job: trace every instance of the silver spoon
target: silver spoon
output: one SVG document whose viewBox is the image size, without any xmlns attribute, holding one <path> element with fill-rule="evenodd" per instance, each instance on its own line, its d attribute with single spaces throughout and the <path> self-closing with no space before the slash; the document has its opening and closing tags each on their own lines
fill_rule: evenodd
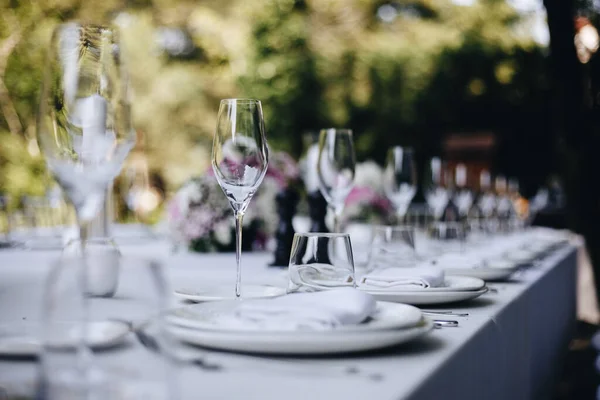
<svg viewBox="0 0 600 400">
<path fill-rule="evenodd" d="M 434 320 L 434 327 L 438 328 L 447 327 L 458 327 L 459 325 L 458 321 L 450 320 L 441 320 L 438 319 Z"/>
<path fill-rule="evenodd" d="M 467 313 L 449 311 L 439 310 L 440 311 L 434 310 L 421 310 L 423 314 L 432 315 L 444 315 L 460 317 L 466 317 L 470 315 Z"/>
</svg>

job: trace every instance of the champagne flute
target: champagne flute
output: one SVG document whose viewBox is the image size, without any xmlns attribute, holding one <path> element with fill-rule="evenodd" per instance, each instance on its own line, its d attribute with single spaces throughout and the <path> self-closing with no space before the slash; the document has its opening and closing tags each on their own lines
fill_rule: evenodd
<svg viewBox="0 0 600 400">
<path fill-rule="evenodd" d="M 449 194 L 447 189 L 443 185 L 443 173 L 442 160 L 437 157 L 433 157 L 428 164 L 427 172 L 425 176 L 424 192 L 428 206 L 431 208 L 435 220 L 439 222 L 449 201 Z"/>
<path fill-rule="evenodd" d="M 482 212 L 483 216 L 487 219 L 491 218 L 495 210 L 497 200 L 495 195 L 491 189 L 491 176 L 488 170 L 482 170 L 480 174 L 480 188 L 481 194 L 478 200 L 478 205 Z"/>
<path fill-rule="evenodd" d="M 349 129 L 337 129 L 332 128 L 321 130 L 319 140 L 319 153 L 317 163 L 317 169 L 319 181 L 319 188 L 327 202 L 334 215 L 334 232 L 339 234 L 340 230 L 341 215 L 342 216 L 346 199 L 353 187 L 355 174 L 355 163 L 356 165 L 352 131 Z"/>
<path fill-rule="evenodd" d="M 466 218 L 470 210 L 473 203 L 473 194 L 469 189 L 467 185 L 468 176 L 467 169 L 466 165 L 462 163 L 458 163 L 455 169 L 455 184 L 456 190 L 454 194 L 454 201 L 458 208 L 460 216 L 463 218 Z"/>
<path fill-rule="evenodd" d="M 237 270 L 235 292 L 236 298 L 241 297 L 241 265 L 242 231 L 243 217 L 248 207 L 250 201 L 260 185 L 266 173 L 268 165 L 268 153 L 261 102 L 253 99 L 226 99 L 221 101 L 217 119 L 217 127 L 213 138 L 212 159 L 212 167 L 219 184 L 229 201 L 234 213 L 236 229 L 236 256 Z"/>
<path fill-rule="evenodd" d="M 72 22 L 58 26 L 53 33 L 49 50 L 37 121 L 37 139 L 49 169 L 74 207 L 79 228 L 79 251 L 75 253 L 83 275 L 78 281 L 78 289 L 84 303 L 81 314 L 77 316 L 82 333 L 77 347 L 78 363 L 82 371 L 86 371 L 91 363 L 91 352 L 88 345 L 89 316 L 87 304 L 89 298 L 98 295 L 87 278 L 89 263 L 85 250 L 87 227 L 99 212 L 104 203 L 107 190 L 120 171 L 124 161 L 135 143 L 135 135 L 131 125 L 130 110 L 126 74 L 120 58 L 121 54 L 118 33 L 110 27 Z"/>
<path fill-rule="evenodd" d="M 49 169 L 75 209 L 80 236 L 81 255 L 84 255 L 86 228 L 98 213 L 104 203 L 107 190 L 120 171 L 124 161 L 135 143 L 135 134 L 131 124 L 127 79 L 120 57 L 119 39 L 116 30 L 108 27 L 75 23 L 59 25 L 52 36 L 37 123 L 37 138 Z"/>
<path fill-rule="evenodd" d="M 417 183 L 417 177 L 413 149 L 397 146 L 392 148 L 388 152 L 386 164 L 383 176 L 383 188 L 386 195 L 390 202 L 394 205 L 399 223 L 403 221 L 409 206 L 416 193 Z"/>
</svg>

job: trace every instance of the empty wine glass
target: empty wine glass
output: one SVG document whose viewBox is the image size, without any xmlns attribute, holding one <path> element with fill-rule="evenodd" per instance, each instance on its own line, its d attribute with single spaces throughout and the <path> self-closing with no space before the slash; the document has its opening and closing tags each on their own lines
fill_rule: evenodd
<svg viewBox="0 0 600 400">
<path fill-rule="evenodd" d="M 234 213 L 236 228 L 236 254 L 237 270 L 235 292 L 237 298 L 241 297 L 241 266 L 242 228 L 243 218 L 251 199 L 262 182 L 268 166 L 268 153 L 261 102 L 253 99 L 226 99 L 221 101 L 217 119 L 217 126 L 214 136 L 212 152 L 212 167 L 219 184 L 229 201 Z"/>
<path fill-rule="evenodd" d="M 443 172 L 442 159 L 435 157 L 430 160 L 425 177 L 424 192 L 428 206 L 431 208 L 435 220 L 440 220 L 449 201 L 449 194 L 447 189 L 443 185 Z"/>
<path fill-rule="evenodd" d="M 478 200 L 478 205 L 485 219 L 486 218 L 491 218 L 495 210 L 496 206 L 496 198 L 495 194 L 491 191 L 491 176 L 488 170 L 482 170 L 480 174 L 480 196 Z"/>
<path fill-rule="evenodd" d="M 458 207 L 459 213 L 462 218 L 466 218 L 472 205 L 473 201 L 473 195 L 467 186 L 468 180 L 467 168 L 465 164 L 460 163 L 456 165 L 455 174 L 455 185 L 456 189 L 454 195 L 454 201 L 457 207 Z"/>
<path fill-rule="evenodd" d="M 317 163 L 317 169 L 319 181 L 319 188 L 326 200 L 334 215 L 334 232 L 339 232 L 341 217 L 344 209 L 345 201 L 354 184 L 355 168 L 356 163 L 352 131 L 348 129 L 330 129 L 321 130 L 319 140 L 319 153 Z"/>
<path fill-rule="evenodd" d="M 127 79 L 121 60 L 121 49 L 117 32 L 110 27 L 75 23 L 59 25 L 52 36 L 37 122 L 37 135 L 39 146 L 45 157 L 49 169 L 74 207 L 79 227 L 81 250 L 85 247 L 86 227 L 103 206 L 108 187 L 119 173 L 125 159 L 134 145 L 135 137 L 131 124 Z"/>
<path fill-rule="evenodd" d="M 416 193 L 417 183 L 417 177 L 413 150 L 410 148 L 405 148 L 397 146 L 392 148 L 388 152 L 386 165 L 383 176 L 383 188 L 387 197 L 394 206 L 397 214 L 398 222 L 403 221 L 409 206 Z"/>
</svg>

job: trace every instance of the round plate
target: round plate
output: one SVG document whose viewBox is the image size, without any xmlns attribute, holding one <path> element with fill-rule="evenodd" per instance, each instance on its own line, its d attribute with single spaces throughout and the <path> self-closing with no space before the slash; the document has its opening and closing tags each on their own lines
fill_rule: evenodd
<svg viewBox="0 0 600 400">
<path fill-rule="evenodd" d="M 404 292 L 378 291 L 365 290 L 376 298 L 379 301 L 385 301 L 412 304 L 415 305 L 428 305 L 443 304 L 468 300 L 473 299 L 480 296 L 488 291 L 488 287 L 483 287 L 482 289 L 473 291 L 448 291 L 444 292 L 440 291 L 408 291 Z"/>
<path fill-rule="evenodd" d="M 192 289 L 190 288 L 183 288 L 173 291 L 177 297 L 188 301 L 197 302 L 231 300 L 235 299 L 234 285 L 218 285 L 216 286 L 204 287 Z M 249 299 L 266 298 L 280 296 L 286 294 L 286 289 L 280 287 L 265 285 L 258 285 L 244 284 L 242 287 L 242 299 Z"/>
<path fill-rule="evenodd" d="M 8 324 L 0 325 L 0 356 L 11 357 L 31 357 L 35 356 L 39 353 L 41 345 L 36 336 L 36 332 L 38 332 L 38 325 L 14 323 L 15 324 Z M 103 349 L 115 346 L 122 343 L 130 332 L 129 327 L 124 323 L 117 321 L 98 321 L 96 322 L 91 322 L 89 326 L 90 340 L 89 344 L 92 349 Z M 76 328 L 73 324 L 65 323 L 64 327 L 65 331 L 64 340 L 55 345 L 62 347 L 71 347 L 76 344 L 75 338 L 72 334 Z"/>
<path fill-rule="evenodd" d="M 365 284 L 360 285 L 357 287 L 370 293 L 389 292 L 397 293 L 402 292 L 402 293 L 415 292 L 439 292 L 468 291 L 474 291 L 479 290 L 485 287 L 485 282 L 481 279 L 468 276 L 460 276 L 457 275 L 453 276 L 445 276 L 444 281 L 444 286 L 436 287 L 430 287 L 426 288 L 415 285 L 407 285 L 400 287 L 400 286 L 392 288 L 382 288 L 377 286 L 373 286 Z"/>
<path fill-rule="evenodd" d="M 373 350 L 400 344 L 413 340 L 426 334 L 433 329 L 433 322 L 424 317 L 417 326 L 405 329 L 380 330 L 359 332 L 321 331 L 307 331 L 283 333 L 271 332 L 257 332 L 250 334 L 246 332 L 230 332 L 206 330 L 197 330 L 173 326 L 169 328 L 175 337 L 187 343 L 200 346 L 222 350 L 251 353 L 292 355 L 323 354 L 335 354 Z"/>
<path fill-rule="evenodd" d="M 169 322 L 177 326 L 200 330 L 205 330 L 225 332 L 232 332 L 261 333 L 295 334 L 299 331 L 281 330 L 269 330 L 259 329 L 255 326 L 236 326 L 232 328 L 222 324 L 220 316 L 229 315 L 240 305 L 240 301 L 231 301 L 217 302 L 198 304 L 172 311 L 167 317 Z M 367 321 L 357 325 L 343 325 L 333 330 L 337 332 L 364 332 L 391 329 L 402 329 L 416 326 L 422 319 L 422 314 L 419 309 L 409 305 L 384 302 L 377 302 L 376 313 Z M 328 335 L 331 331 L 314 331 L 315 334 L 324 333 Z"/>
<path fill-rule="evenodd" d="M 487 281 L 493 281 L 506 280 L 519 269 L 519 265 L 515 265 L 511 267 L 496 267 L 466 268 L 444 268 L 446 275 L 457 275 L 473 277 Z"/>
</svg>

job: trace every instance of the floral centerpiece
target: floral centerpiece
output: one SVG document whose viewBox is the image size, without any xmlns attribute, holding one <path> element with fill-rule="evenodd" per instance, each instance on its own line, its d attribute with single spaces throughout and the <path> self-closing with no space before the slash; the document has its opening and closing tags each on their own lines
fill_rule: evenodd
<svg viewBox="0 0 600 400">
<path fill-rule="evenodd" d="M 365 162 L 357 164 L 355 174 L 355 184 L 348 196 L 346 200 L 344 212 L 344 222 L 380 223 L 386 223 L 393 212 L 393 207 L 389 200 L 382 194 L 383 190 L 382 186 L 383 174 L 381 167 L 372 161 L 365 161 Z"/>
<path fill-rule="evenodd" d="M 203 176 L 190 179 L 179 189 L 167 206 L 167 216 L 170 233 L 176 243 L 185 245 L 193 252 L 222 252 L 235 251 L 235 228 L 230 205 L 210 168 Z M 242 242 L 243 251 L 260 250 L 266 249 L 270 238 L 275 230 L 278 222 L 275 211 L 275 197 L 279 191 L 296 182 L 299 177 L 299 169 L 294 159 L 286 153 L 276 152 L 270 154 L 269 165 L 261 186 L 251 201 L 251 205 L 246 212 L 243 222 L 242 234 L 244 238 Z"/>
</svg>

